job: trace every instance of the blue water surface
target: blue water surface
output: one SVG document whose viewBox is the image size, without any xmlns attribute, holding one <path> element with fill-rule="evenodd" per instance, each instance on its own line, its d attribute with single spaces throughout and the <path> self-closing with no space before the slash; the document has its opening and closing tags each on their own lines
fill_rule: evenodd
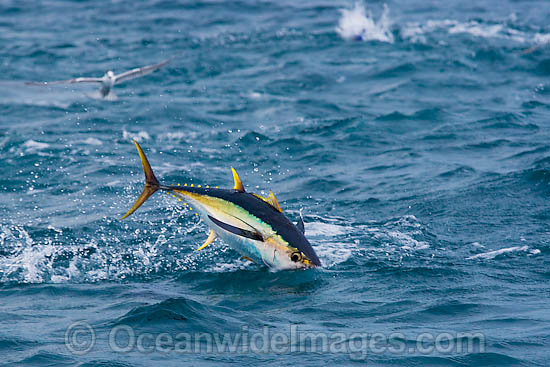
<svg viewBox="0 0 550 367">
<path fill-rule="evenodd" d="M 0 1 L 0 188 L 0 366 L 215 366 L 348 366 L 546 366 L 550 357 L 550 240 L 550 5 L 544 1 L 487 0 L 446 2 L 417 0 L 357 3 L 349 1 L 112 1 Z M 232 187 L 231 166 L 238 171 L 248 191 L 265 194 L 272 189 L 287 216 L 295 221 L 303 208 L 306 233 L 324 265 L 320 270 L 274 272 L 248 262 L 219 240 L 199 253 L 194 249 L 205 241 L 208 229 L 192 212 L 167 195 L 156 195 L 128 220 L 119 220 L 142 190 L 143 176 L 132 138 L 143 144 L 158 177 L 167 184 L 190 183 Z M 117 73 L 172 58 L 171 63 L 153 74 L 116 86 L 117 102 L 90 98 L 96 86 L 81 84 L 35 86 L 24 83 L 101 75 L 110 68 Z M 209 337 L 255 337 L 281 341 L 267 349 L 208 350 Z M 296 339 L 296 333 L 322 335 L 308 345 Z M 197 351 L 181 347 L 188 335 L 197 343 Z"/>
</svg>

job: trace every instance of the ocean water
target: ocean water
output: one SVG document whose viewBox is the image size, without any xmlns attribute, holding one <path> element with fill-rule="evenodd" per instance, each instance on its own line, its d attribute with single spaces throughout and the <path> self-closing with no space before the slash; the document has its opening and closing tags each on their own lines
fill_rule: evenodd
<svg viewBox="0 0 550 367">
<path fill-rule="evenodd" d="M 354 3 L 350 1 L 205 1 L 177 3 L 169 1 L 6 1 L 0 2 L 0 162 L 2 166 L 0 212 L 0 366 L 210 366 L 215 365 L 310 366 L 359 365 L 382 366 L 549 366 L 550 294 L 550 5 L 543 1 L 490 0 L 441 2 L 420 0 Z M 190 211 L 165 195 L 156 195 L 128 220 L 119 220 L 142 190 L 143 178 L 132 137 L 142 144 L 159 178 L 168 184 L 187 183 L 232 186 L 231 166 L 238 171 L 248 191 L 263 193 L 273 190 L 286 214 L 295 221 L 303 210 L 306 234 L 325 266 L 319 270 L 273 272 L 240 259 L 236 252 L 218 241 L 199 253 L 193 250 L 207 238 L 207 228 Z M 95 87 L 83 84 L 32 86 L 24 83 L 101 75 L 110 68 L 117 73 L 172 58 L 171 63 L 153 74 L 116 86 L 117 102 L 90 98 Z M 236 348 L 224 350 L 220 337 L 239 342 Z"/>
</svg>

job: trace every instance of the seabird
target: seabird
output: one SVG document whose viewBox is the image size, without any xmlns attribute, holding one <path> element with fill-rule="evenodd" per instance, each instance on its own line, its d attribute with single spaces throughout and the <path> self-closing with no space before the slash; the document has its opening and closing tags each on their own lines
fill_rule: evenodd
<svg viewBox="0 0 550 367">
<path fill-rule="evenodd" d="M 67 80 L 46 82 L 27 82 L 28 85 L 40 85 L 45 86 L 55 84 L 91 83 L 100 83 L 101 85 L 99 92 L 101 98 L 112 100 L 116 99 L 116 96 L 112 90 L 114 86 L 126 81 L 149 74 L 169 63 L 170 59 L 157 64 L 156 64 L 133 69 L 117 75 L 116 76 L 112 70 L 107 71 L 104 76 L 100 78 L 86 77 L 81 77 Z"/>
</svg>

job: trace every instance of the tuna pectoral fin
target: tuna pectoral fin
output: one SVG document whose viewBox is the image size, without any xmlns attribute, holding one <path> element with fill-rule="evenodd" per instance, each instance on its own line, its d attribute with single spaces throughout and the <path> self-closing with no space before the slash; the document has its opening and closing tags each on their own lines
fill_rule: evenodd
<svg viewBox="0 0 550 367">
<path fill-rule="evenodd" d="M 263 238 L 260 233 L 236 227 L 229 224 L 223 222 L 209 215 L 208 214 L 209 219 L 215 224 L 221 228 L 236 235 L 248 238 L 259 241 L 263 241 Z"/>
<path fill-rule="evenodd" d="M 137 142 L 134 139 L 134 142 L 138 151 L 141 161 L 145 176 L 145 186 L 141 194 L 131 208 L 120 220 L 124 219 L 130 215 L 136 210 L 153 194 L 159 189 L 159 183 L 155 176 L 149 163 L 143 151 Z"/>
<path fill-rule="evenodd" d="M 216 238 L 216 235 L 214 231 L 212 230 L 211 230 L 209 235 L 207 239 L 204 244 L 199 247 L 196 251 L 199 251 L 203 249 L 213 242 Z"/>
</svg>

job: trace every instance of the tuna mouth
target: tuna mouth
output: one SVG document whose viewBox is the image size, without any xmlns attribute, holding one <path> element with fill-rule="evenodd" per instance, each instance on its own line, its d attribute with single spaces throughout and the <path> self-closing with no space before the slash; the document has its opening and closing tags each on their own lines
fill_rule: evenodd
<svg viewBox="0 0 550 367">
<path fill-rule="evenodd" d="M 301 263 L 305 265 L 305 268 L 316 268 L 321 266 L 321 264 L 316 264 L 309 260 L 310 259 L 306 259 L 302 261 L 303 262 Z"/>
</svg>

